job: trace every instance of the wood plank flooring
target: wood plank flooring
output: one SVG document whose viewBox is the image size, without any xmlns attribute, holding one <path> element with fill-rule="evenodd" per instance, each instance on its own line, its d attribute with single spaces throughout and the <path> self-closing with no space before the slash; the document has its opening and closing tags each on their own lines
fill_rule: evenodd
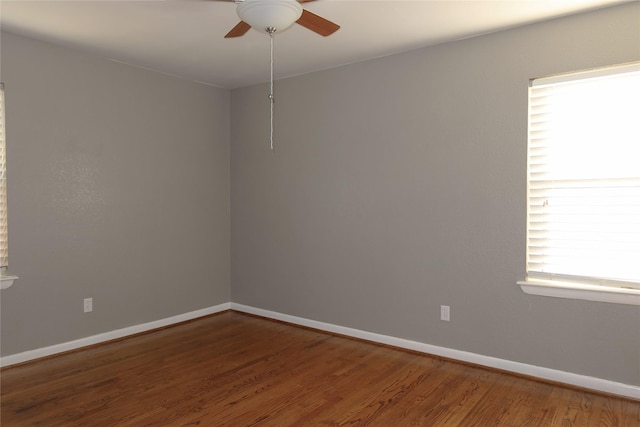
<svg viewBox="0 0 640 427">
<path fill-rule="evenodd" d="M 1 423 L 2 427 L 25 426 L 234 426 L 581 426 L 640 426 L 640 402 L 569 388 L 442 359 L 376 345 L 229 311 L 154 332 L 19 366 L 1 370 Z"/>
</svg>

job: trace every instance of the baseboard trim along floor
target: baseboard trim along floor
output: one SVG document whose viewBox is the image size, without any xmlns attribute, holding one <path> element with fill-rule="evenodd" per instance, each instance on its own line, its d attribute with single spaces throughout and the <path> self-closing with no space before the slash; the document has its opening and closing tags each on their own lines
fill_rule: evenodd
<svg viewBox="0 0 640 427">
<path fill-rule="evenodd" d="M 461 361 L 496 369 L 593 390 L 630 398 L 640 400 L 640 387 L 548 368 L 452 349 L 428 344 L 336 325 L 284 314 L 235 303 L 231 303 L 231 309 L 237 311 L 260 316 L 293 324 L 351 337 L 419 352 Z"/>
<path fill-rule="evenodd" d="M 230 303 L 224 303 L 218 305 L 170 317 L 146 323 L 123 328 L 63 343 L 6 356 L 0 358 L 0 367 L 4 367 L 69 351 L 92 345 L 98 344 L 152 330 L 228 310 L 230 309 Z"/>
<path fill-rule="evenodd" d="M 89 346 L 164 327 L 231 309 L 236 311 L 346 336 L 451 359 L 542 379 L 640 400 L 640 387 L 636 386 L 533 365 L 477 354 L 365 331 L 299 317 L 230 302 L 142 324 L 124 328 L 42 348 L 6 356 L 0 358 L 0 368 Z"/>
</svg>

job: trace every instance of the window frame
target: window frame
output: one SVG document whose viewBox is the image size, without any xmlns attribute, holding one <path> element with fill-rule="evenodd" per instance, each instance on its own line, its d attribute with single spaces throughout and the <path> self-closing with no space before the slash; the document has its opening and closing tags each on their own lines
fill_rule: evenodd
<svg viewBox="0 0 640 427">
<path fill-rule="evenodd" d="M 531 79 L 529 83 L 528 108 L 527 153 L 527 195 L 526 244 L 525 279 L 517 282 L 523 291 L 528 294 L 545 296 L 634 305 L 640 305 L 640 282 L 628 282 L 621 280 L 611 280 L 588 276 L 576 276 L 565 274 L 540 273 L 535 271 L 530 271 L 530 241 L 531 181 L 530 171 L 531 167 L 530 151 L 531 147 L 532 95 L 532 87 L 536 85 L 546 85 L 576 81 L 594 77 L 600 77 L 620 73 L 630 69 L 634 71 L 640 70 L 640 62 L 631 63 L 580 71 L 541 78 Z"/>
<path fill-rule="evenodd" d="M 8 259 L 8 244 L 6 225 L 7 215 L 6 190 L 6 140 L 5 117 L 6 108 L 4 96 L 5 88 L 4 83 L 0 82 L 0 186 L 2 186 L 0 193 L 0 209 L 4 213 L 0 219 L 0 226 L 5 230 L 0 230 L 6 237 L 3 239 L 5 248 L 0 250 L 7 253 L 3 258 L 6 260 Z M 0 289 L 6 289 L 10 287 L 18 277 L 7 274 L 8 262 L 2 261 L 0 264 Z"/>
<path fill-rule="evenodd" d="M 5 90 L 4 83 L 0 82 L 0 271 L 6 271 L 8 267 L 8 251 L 7 220 L 6 179 L 6 143 L 5 120 Z"/>
</svg>

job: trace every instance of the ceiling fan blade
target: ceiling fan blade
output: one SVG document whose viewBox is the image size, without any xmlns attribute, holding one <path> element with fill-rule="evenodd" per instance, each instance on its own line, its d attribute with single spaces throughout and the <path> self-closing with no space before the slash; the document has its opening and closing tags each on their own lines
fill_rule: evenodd
<svg viewBox="0 0 640 427">
<path fill-rule="evenodd" d="M 340 28 L 340 26 L 305 9 L 304 9 L 300 18 L 296 22 L 310 30 L 315 32 L 323 36 L 327 36 L 332 34 Z"/>
<path fill-rule="evenodd" d="M 251 26 L 243 21 L 241 21 L 225 35 L 224 38 L 229 38 L 238 37 L 244 35 L 251 27 Z"/>
</svg>

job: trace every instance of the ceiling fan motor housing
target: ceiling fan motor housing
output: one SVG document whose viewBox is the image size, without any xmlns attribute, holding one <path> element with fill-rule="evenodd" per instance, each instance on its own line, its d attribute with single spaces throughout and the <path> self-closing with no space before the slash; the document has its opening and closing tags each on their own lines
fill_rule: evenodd
<svg viewBox="0 0 640 427">
<path fill-rule="evenodd" d="M 245 0 L 237 5 L 237 13 L 241 20 L 245 22 L 255 29 L 262 31 L 270 31 L 268 30 L 282 32 L 293 24 L 301 17 L 303 9 L 297 0 Z"/>
</svg>

